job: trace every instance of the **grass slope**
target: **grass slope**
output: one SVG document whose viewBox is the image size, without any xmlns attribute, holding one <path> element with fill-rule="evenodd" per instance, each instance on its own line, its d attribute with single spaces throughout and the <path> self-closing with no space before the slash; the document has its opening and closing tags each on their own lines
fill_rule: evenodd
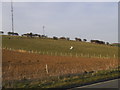
<svg viewBox="0 0 120 90">
<path fill-rule="evenodd" d="M 103 57 L 109 56 L 110 57 L 114 57 L 114 53 L 117 57 L 118 51 L 118 47 L 115 47 L 106 45 L 94 44 L 87 42 L 79 42 L 75 41 L 59 40 L 48 39 L 36 38 L 31 38 L 16 36 L 5 36 L 5 34 L 2 38 L 2 43 L 3 47 L 18 49 L 29 50 L 27 51 L 31 50 L 36 51 L 40 52 L 39 51 L 43 52 L 58 53 L 58 55 L 61 53 L 66 54 L 64 53 L 68 54 L 71 53 L 72 55 L 76 55 L 76 53 L 79 55 L 81 55 L 81 52 L 83 55 L 87 55 L 89 54 L 91 56 L 95 56 L 93 55 L 97 56 L 101 55 Z M 73 50 L 69 50 L 70 46 L 73 46 L 74 48 Z"/>
</svg>

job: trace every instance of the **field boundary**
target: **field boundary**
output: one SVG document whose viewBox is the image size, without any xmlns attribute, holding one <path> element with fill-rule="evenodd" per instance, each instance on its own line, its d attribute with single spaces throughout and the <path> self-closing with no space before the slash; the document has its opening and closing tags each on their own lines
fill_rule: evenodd
<svg viewBox="0 0 120 90">
<path fill-rule="evenodd" d="M 109 70 L 104 71 L 106 70 L 104 70 L 93 73 L 85 73 L 78 75 L 69 75 L 57 77 L 55 76 L 50 78 L 50 76 L 48 80 L 46 79 L 45 81 L 35 80 L 26 80 L 28 79 L 20 80 L 21 81 L 15 80 L 14 82 L 12 81 L 5 81 L 3 86 L 6 87 L 6 85 L 9 85 L 13 87 L 14 86 L 16 88 L 68 88 L 68 89 L 82 86 L 87 85 L 88 85 L 100 82 L 111 80 L 120 78 L 119 73 L 120 73 L 118 67 L 117 69 Z"/>
<path fill-rule="evenodd" d="M 110 57 L 108 54 L 104 56 L 100 55 L 102 54 L 96 55 L 97 54 L 91 55 L 89 53 L 87 54 L 79 53 L 81 54 L 76 53 L 75 55 L 72 55 L 72 53 L 65 53 L 59 52 L 61 53 L 55 52 L 41 51 L 25 50 L 23 49 L 16 49 L 12 48 L 2 47 L 2 49 L 6 49 L 7 50 L 19 52 L 24 53 L 31 53 L 43 55 L 57 56 L 67 56 L 79 58 L 79 57 L 90 58 L 95 58 L 108 59 L 118 59 L 118 55 L 117 57 L 114 53 L 113 57 Z"/>
</svg>

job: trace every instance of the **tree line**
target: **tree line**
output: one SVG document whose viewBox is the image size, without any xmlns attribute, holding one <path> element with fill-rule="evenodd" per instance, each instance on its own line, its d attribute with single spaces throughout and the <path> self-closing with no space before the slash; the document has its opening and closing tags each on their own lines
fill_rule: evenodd
<svg viewBox="0 0 120 90">
<path fill-rule="evenodd" d="M 21 36 L 26 37 L 32 37 L 30 38 L 34 37 L 38 37 L 41 38 L 39 37 L 45 38 L 49 38 L 45 35 L 35 34 L 31 32 L 30 33 L 26 33 L 21 35 Z M 101 44 L 105 44 L 109 45 L 109 42 L 104 43 L 106 42 L 102 41 L 96 40 L 90 40 L 91 43 Z M 55 36 L 54 35 L 52 39 L 56 40 L 60 39 L 61 40 L 70 40 L 70 38 L 68 37 L 59 37 L 59 38 Z M 83 42 L 81 41 L 86 42 L 87 40 L 88 39 L 84 39 L 82 40 L 81 38 L 75 37 L 75 41 L 78 41 Z M 8 35 L 17 36 L 19 36 L 19 34 L 14 32 L 7 32 Z M 4 32 L 2 31 L 0 31 L 0 35 L 1 33 L 3 36 Z"/>
</svg>

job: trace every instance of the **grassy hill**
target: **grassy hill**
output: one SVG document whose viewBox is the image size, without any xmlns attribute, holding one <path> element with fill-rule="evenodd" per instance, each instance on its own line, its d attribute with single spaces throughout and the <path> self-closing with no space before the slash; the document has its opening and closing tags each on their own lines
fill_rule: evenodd
<svg viewBox="0 0 120 90">
<path fill-rule="evenodd" d="M 50 88 L 59 87 L 57 88 L 64 87 L 62 88 L 67 87 L 79 85 L 85 85 L 85 84 L 97 82 L 102 80 L 113 79 L 117 77 L 118 77 L 118 59 L 114 58 L 114 54 L 115 55 L 117 56 L 118 52 L 118 47 L 114 46 L 96 44 L 85 42 L 70 41 L 64 40 L 55 40 L 48 38 L 30 38 L 18 36 L 7 36 L 3 35 L 2 42 L 3 48 L 11 48 L 17 51 L 8 50 L 4 49 L 2 51 L 2 63 L 3 83 L 3 87 L 8 88 L 14 87 L 15 88 Z M 76 54 L 80 56 L 82 54 L 87 56 L 88 54 L 91 56 L 97 56 L 101 55 L 101 57 L 107 57 L 105 56 L 111 57 L 110 59 L 94 58 L 84 58 L 80 57 L 76 58 Z M 28 51 L 32 50 L 34 51 L 41 52 L 41 54 L 27 53 L 18 52 L 18 48 L 19 49 L 22 49 Z M 74 48 L 73 50 L 69 50 L 70 46 L 73 46 Z M 51 53 L 54 55 L 57 51 L 57 56 L 53 56 L 49 56 L 52 54 Z M 73 57 L 66 56 L 69 55 L 70 55 L 70 52 Z M 42 55 L 43 53 L 48 54 L 49 55 Z M 61 56 L 61 52 L 65 56 Z"/>
<path fill-rule="evenodd" d="M 4 35 L 2 38 L 2 43 L 3 47 L 5 47 L 15 49 L 21 49 L 29 51 L 31 50 L 39 52 L 43 52 L 47 53 L 45 52 L 52 53 L 57 53 L 57 55 L 60 55 L 61 53 L 65 55 L 69 55 L 71 53 L 73 55 L 86 55 L 86 57 L 89 53 L 89 56 L 97 56 L 101 55 L 101 57 L 107 57 L 105 56 L 114 57 L 115 54 L 117 57 L 118 51 L 118 47 L 117 47 L 106 45 L 95 44 L 87 42 L 70 41 L 64 40 L 55 40 L 51 39 L 47 38 L 49 39 L 37 38 L 30 38 L 18 36 L 10 36 Z M 69 50 L 70 46 L 73 46 L 74 48 L 73 50 Z"/>
</svg>

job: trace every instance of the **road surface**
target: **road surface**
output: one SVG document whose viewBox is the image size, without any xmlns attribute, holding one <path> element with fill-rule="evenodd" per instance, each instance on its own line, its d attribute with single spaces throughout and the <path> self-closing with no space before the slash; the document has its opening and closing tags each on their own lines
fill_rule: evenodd
<svg viewBox="0 0 120 90">
<path fill-rule="evenodd" d="M 71 89 L 72 90 L 76 90 L 82 88 L 119 88 L 120 84 L 119 86 L 120 80 L 120 79 L 113 79 L 115 80 L 104 81 L 106 82 L 101 82 L 89 85 L 78 87 Z"/>
</svg>

